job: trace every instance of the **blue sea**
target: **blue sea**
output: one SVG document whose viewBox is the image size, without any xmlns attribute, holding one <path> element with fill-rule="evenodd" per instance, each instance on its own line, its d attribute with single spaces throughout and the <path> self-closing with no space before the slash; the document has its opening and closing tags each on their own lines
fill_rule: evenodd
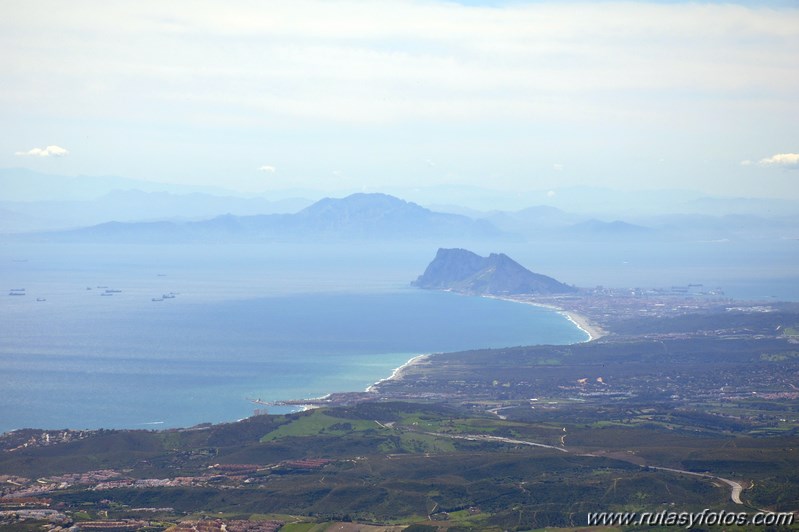
<svg viewBox="0 0 799 532">
<path fill-rule="evenodd" d="M 586 340 L 586 334 L 558 313 L 529 305 L 411 288 L 405 279 L 390 278 L 383 283 L 371 264 L 361 265 L 362 275 L 326 256 L 327 268 L 309 267 L 307 259 L 291 264 L 274 252 L 242 257 L 227 249 L 227 259 L 241 264 L 218 265 L 216 256 L 196 249 L 197 256 L 163 257 L 159 259 L 123 248 L 106 252 L 94 248 L 77 257 L 29 253 L 4 267 L 8 290 L 25 288 L 25 295 L 0 297 L 0 432 L 21 428 L 161 428 L 190 426 L 205 422 L 227 422 L 249 416 L 259 407 L 246 399 L 269 401 L 318 397 L 333 392 L 361 391 L 418 354 L 541 343 L 563 344 Z"/>
<path fill-rule="evenodd" d="M 319 397 L 332 392 L 361 391 L 416 355 L 479 348 L 539 344 L 564 344 L 584 341 L 587 335 L 560 314 L 547 309 L 510 302 L 414 289 L 409 284 L 435 255 L 436 246 L 421 243 L 362 246 L 273 244 L 241 245 L 128 246 L 122 245 L 0 244 L 0 290 L 24 289 L 25 296 L 0 295 L 0 432 L 21 428 L 166 428 L 239 420 L 259 407 L 246 398 L 270 401 Z M 606 245 L 518 244 L 475 252 L 505 251 L 527 267 L 577 286 L 668 286 L 692 282 L 725 289 L 731 297 L 799 300 L 796 242 L 724 247 L 718 250 L 706 245 L 610 248 Z"/>
</svg>

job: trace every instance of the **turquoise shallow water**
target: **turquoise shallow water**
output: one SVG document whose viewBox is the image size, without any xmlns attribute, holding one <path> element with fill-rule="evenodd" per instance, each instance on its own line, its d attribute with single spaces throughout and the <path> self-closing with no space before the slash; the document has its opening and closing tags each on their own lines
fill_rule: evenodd
<svg viewBox="0 0 799 532">
<path fill-rule="evenodd" d="M 135 246 L 0 243 L 0 289 L 25 288 L 27 296 L 0 295 L 0 432 L 23 427 L 60 428 L 159 428 L 235 420 L 250 415 L 255 407 L 245 397 L 273 400 L 314 397 L 337 391 L 362 390 L 417 354 L 512 345 L 580 342 L 586 336 L 558 313 L 522 304 L 409 289 L 408 285 L 430 262 L 438 246 L 460 245 L 443 243 L 372 243 L 368 245 L 263 243 L 227 245 Z M 797 241 L 686 245 L 582 243 L 535 244 L 485 243 L 472 249 L 482 254 L 503 251 L 533 270 L 581 287 L 594 285 L 660 287 L 692 283 L 723 288 L 730 297 L 797 300 Z M 169 291 L 178 293 L 175 299 L 151 302 Z M 101 286 L 122 291 L 103 297 Z"/>
<path fill-rule="evenodd" d="M 0 431 L 26 427 L 51 428 L 163 428 L 234 420 L 250 415 L 255 407 L 246 397 L 268 400 L 315 397 L 331 392 L 362 390 L 417 354 L 538 343 L 571 343 L 585 340 L 585 334 L 557 312 L 510 302 L 409 289 L 378 293 L 297 294 L 260 298 L 199 302 L 183 297 L 157 302 L 125 292 L 101 298 L 96 290 L 72 294 L 70 305 L 48 302 L 11 302 L 0 308 L 6 324 L 0 331 L 0 366 L 3 376 L 0 398 Z"/>
</svg>

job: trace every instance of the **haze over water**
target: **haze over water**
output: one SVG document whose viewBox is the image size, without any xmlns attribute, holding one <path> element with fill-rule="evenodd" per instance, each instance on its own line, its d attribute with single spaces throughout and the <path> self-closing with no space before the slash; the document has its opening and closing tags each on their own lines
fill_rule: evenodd
<svg viewBox="0 0 799 532">
<path fill-rule="evenodd" d="M 3 373 L 0 395 L 0 432 L 18 428 L 162 428 L 235 420 L 250 415 L 257 406 L 246 401 L 248 397 L 267 401 L 316 397 L 333 392 L 360 391 L 418 354 L 515 345 L 572 343 L 585 340 L 585 334 L 558 313 L 527 305 L 413 289 L 408 283 L 422 272 L 435 253 L 435 246 L 419 242 L 359 245 L 337 243 L 232 245 L 125 245 L 4 244 L 0 275 L 5 289 L 25 288 L 27 295 L 0 297 L 0 367 Z M 732 297 L 797 300 L 792 241 L 775 245 L 727 244 L 723 253 L 707 245 L 539 244 L 504 244 L 501 249 L 474 249 L 479 252 L 504 251 L 529 268 L 579 286 L 668 286 L 693 282 L 721 288 Z M 107 290 L 122 290 L 110 296 L 100 296 Z M 176 298 L 153 301 L 173 292 Z"/>
<path fill-rule="evenodd" d="M 585 340 L 586 336 L 560 314 L 528 305 L 414 289 L 393 277 L 389 258 L 382 270 L 365 260 L 355 272 L 343 264 L 344 256 L 329 252 L 316 266 L 292 246 L 250 257 L 226 255 L 227 269 L 219 269 L 218 255 L 193 250 L 207 259 L 205 263 L 177 258 L 168 247 L 101 249 L 88 246 L 58 257 L 41 255 L 6 264 L 3 280 L 15 279 L 28 295 L 1 299 L 0 362 L 4 372 L 0 402 L 0 432 L 25 427 L 48 428 L 162 428 L 235 420 L 250 415 L 256 407 L 246 397 L 267 401 L 316 397 L 336 391 L 361 391 L 417 354 L 538 343 L 571 343 Z M 389 272 L 382 284 L 377 278 L 378 271 Z M 173 291 L 176 298 L 153 301 Z M 122 290 L 103 297 L 108 290 Z"/>
</svg>

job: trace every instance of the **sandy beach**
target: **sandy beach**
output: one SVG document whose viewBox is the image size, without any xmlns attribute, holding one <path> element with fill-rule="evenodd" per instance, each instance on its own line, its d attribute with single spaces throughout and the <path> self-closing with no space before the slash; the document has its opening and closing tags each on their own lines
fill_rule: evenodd
<svg viewBox="0 0 799 532">
<path fill-rule="evenodd" d="M 589 337 L 587 341 L 595 340 L 607 334 L 607 332 L 597 325 L 593 323 L 584 316 L 572 311 L 567 311 L 556 307 L 552 307 L 565 316 L 579 328 L 585 332 Z"/>
<path fill-rule="evenodd" d="M 367 387 L 365 391 L 370 393 L 376 391 L 375 387 L 384 382 L 401 379 L 402 377 L 402 373 L 409 367 L 423 363 L 431 355 L 427 354 L 422 354 L 414 357 L 404 364 L 394 369 L 391 375 L 374 383 Z"/>
<path fill-rule="evenodd" d="M 607 335 L 606 331 L 583 315 L 576 312 L 567 310 L 552 304 L 543 303 L 524 300 L 511 297 L 504 297 L 488 295 L 482 296 L 483 297 L 532 305 L 545 308 L 556 311 L 565 317 L 581 330 L 586 333 L 589 337 L 586 341 L 592 341 Z"/>
<path fill-rule="evenodd" d="M 532 305 L 549 309 L 557 312 L 565 317 L 588 336 L 586 342 L 598 339 L 606 335 L 608 333 L 597 325 L 592 322 L 583 315 L 573 311 L 568 311 L 560 307 L 549 304 L 528 301 L 506 297 L 492 296 L 488 295 L 484 297 Z M 394 369 L 391 375 L 368 386 L 364 391 L 372 393 L 377 391 L 376 387 L 382 383 L 394 380 L 402 379 L 402 373 L 410 367 L 424 363 L 431 355 L 429 354 L 422 354 L 414 357 L 404 364 Z"/>
</svg>

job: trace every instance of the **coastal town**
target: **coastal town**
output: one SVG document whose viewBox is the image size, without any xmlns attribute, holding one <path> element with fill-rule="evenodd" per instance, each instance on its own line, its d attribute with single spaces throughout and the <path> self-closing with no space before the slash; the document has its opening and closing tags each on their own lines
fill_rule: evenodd
<svg viewBox="0 0 799 532">
<path fill-rule="evenodd" d="M 372 509 L 378 502 L 356 492 L 376 482 L 375 470 L 391 469 L 379 481 L 395 486 L 382 492 L 385 499 L 395 498 L 397 478 L 407 472 L 407 463 L 424 472 L 435 461 L 478 455 L 478 468 L 514 452 L 527 464 L 526 453 L 541 452 L 595 459 L 613 457 L 616 475 L 682 475 L 733 487 L 732 504 L 743 505 L 742 495 L 783 510 L 786 505 L 769 500 L 771 491 L 757 491 L 726 464 L 749 458 L 731 448 L 729 461 L 697 460 L 647 451 L 652 439 L 640 434 L 667 432 L 687 439 L 680 444 L 695 448 L 694 438 L 739 439 L 746 444 L 765 437 L 779 454 L 782 441 L 799 433 L 799 303 L 739 302 L 697 285 L 659 289 L 576 289 L 523 269 L 504 255 L 493 255 L 477 263 L 474 280 L 436 287 L 470 296 L 482 296 L 544 307 L 560 313 L 585 333 L 585 341 L 567 345 L 537 345 L 418 355 L 362 392 L 338 392 L 319 398 L 271 402 L 242 397 L 257 406 L 252 416 L 234 423 L 163 430 L 19 430 L 0 435 L 0 526 L 39 522 L 47 530 L 213 530 L 270 532 L 315 520 L 335 524 L 345 531 L 356 514 L 366 530 L 396 530 Z M 505 502 L 493 507 L 492 496 L 477 493 L 472 496 L 429 497 L 420 507 L 429 526 L 496 519 L 503 529 L 514 518 Z M 77 451 L 80 460 L 55 470 L 25 456 L 43 458 Z M 511 491 L 535 507 L 524 484 L 513 478 Z M 531 516 L 534 525 L 570 524 L 562 518 L 572 510 L 543 521 Z M 440 250 L 436 260 L 465 257 L 465 250 Z M 405 512 L 411 503 L 390 503 L 385 516 Z M 589 480 L 576 463 L 570 481 L 581 485 Z M 498 267 L 513 270 L 512 281 L 492 278 Z M 273 406 L 292 407 L 296 412 L 278 417 L 268 413 Z M 619 436 L 596 440 L 597 431 L 610 431 Z M 265 505 L 267 492 L 273 512 L 252 512 Z M 778 480 L 758 477 L 758 482 L 782 487 Z M 322 503 L 341 488 L 342 498 Z M 451 481 L 436 479 L 439 491 Z M 120 446 L 127 452 L 107 454 Z"/>
<path fill-rule="evenodd" d="M 297 518 L 276 513 L 242 520 L 235 511 L 221 516 L 190 502 L 201 494 L 216 497 L 213 504 L 228 507 L 222 500 L 257 497 L 263 492 L 274 498 L 281 486 L 299 486 L 307 493 L 309 480 L 321 488 L 331 479 L 346 483 L 354 470 L 358 480 L 376 467 L 397 467 L 398 463 L 456 452 L 463 446 L 508 446 L 528 452 L 564 453 L 575 445 L 584 456 L 607 456 L 642 466 L 647 464 L 644 440 L 635 440 L 639 450 L 632 456 L 615 448 L 638 431 L 665 431 L 691 438 L 769 438 L 776 444 L 799 433 L 799 336 L 799 310 L 794 303 L 733 302 L 718 295 L 629 291 L 621 293 L 599 289 L 577 294 L 550 296 L 511 296 L 514 301 L 557 308 L 568 315 L 592 340 L 572 345 L 532 346 L 420 355 L 362 392 L 336 393 L 317 399 L 280 402 L 306 411 L 281 417 L 267 414 L 273 403 L 258 401 L 256 415 L 236 423 L 160 431 L 74 430 L 20 430 L 0 435 L 0 524 L 43 523 L 48 530 L 223 530 L 272 531 L 287 527 Z M 26 474 L 20 457 L 55 455 L 82 447 L 91 456 L 119 445 L 131 449 L 127 459 L 104 459 L 105 467 L 91 467 L 81 460 L 72 471 Z M 713 475 L 690 461 L 660 457 L 649 471 L 682 471 L 704 478 L 725 478 L 739 487 L 737 497 L 766 497 L 766 492 L 747 491 L 749 484 L 724 466 Z M 486 499 L 478 497 L 468 504 L 462 519 L 488 519 Z M 428 523 L 447 522 L 459 515 L 452 505 L 429 509 Z M 379 413 L 429 408 L 434 414 L 394 418 Z M 597 448 L 591 436 L 610 429 L 621 431 L 617 444 L 604 438 Z M 349 514 L 326 511 L 318 518 L 346 524 Z M 359 447 L 362 438 L 375 438 L 377 447 Z M 382 522 L 377 518 L 361 511 L 361 520 Z M 452 421 L 454 411 L 465 421 Z M 486 434 L 482 427 L 498 424 Z"/>
<path fill-rule="evenodd" d="M 109 512 L 118 512 L 123 508 L 112 500 L 114 490 L 142 490 L 176 488 L 203 488 L 224 489 L 251 488 L 267 481 L 270 475 L 296 474 L 321 469 L 335 461 L 327 459 L 300 459 L 283 461 L 275 464 L 214 464 L 207 467 L 206 471 L 195 475 L 164 478 L 137 478 L 131 475 L 131 470 L 105 469 L 35 478 L 28 478 L 11 475 L 0 475 L 0 525 L 32 521 L 47 522 L 51 531 L 74 527 L 74 512 L 68 511 L 66 503 L 54 501 L 51 496 L 76 490 L 109 493 L 111 498 L 99 500 L 97 506 L 99 519 L 80 523 L 79 530 L 138 530 L 157 525 L 159 516 L 176 514 L 173 507 L 128 507 L 123 510 L 138 517 L 108 519 Z M 286 523 L 274 520 L 224 520 L 212 519 L 187 519 L 175 524 L 171 530 L 222 530 L 246 532 L 274 532 Z M 65 431 L 59 435 L 65 440 L 70 431 Z M 4 449 L 0 452 L 13 452 L 17 449 Z M 151 519 L 142 519 L 142 515 L 151 515 Z"/>
<path fill-rule="evenodd" d="M 272 402 L 264 406 L 290 406 L 307 408 L 346 405 L 364 401 L 392 399 L 409 400 L 464 400 L 469 397 L 487 400 L 516 397 L 525 402 L 539 396 L 537 400 L 578 398 L 582 401 L 597 401 L 603 398 L 619 399 L 665 394 L 669 401 L 703 401 L 726 402 L 759 398 L 799 399 L 799 379 L 794 371 L 785 372 L 779 364 L 758 365 L 743 373 L 737 368 L 716 368 L 704 377 L 697 375 L 685 376 L 685 367 L 663 368 L 651 374 L 618 377 L 607 371 L 601 376 L 593 367 L 584 375 L 570 373 L 563 381 L 550 378 L 557 371 L 552 367 L 546 367 L 548 378 L 509 379 L 499 391 L 492 379 L 482 384 L 478 374 L 469 380 L 445 378 L 433 381 L 433 375 L 441 360 L 463 358 L 463 354 L 434 355 L 425 354 L 414 357 L 386 378 L 368 387 L 366 392 L 333 393 L 323 397 Z M 619 341 L 699 341 L 731 339 L 777 340 L 777 349 L 784 350 L 783 342 L 799 345 L 799 329 L 782 321 L 786 315 L 796 311 L 799 305 L 788 303 L 734 301 L 715 292 L 688 293 L 688 289 L 607 289 L 599 287 L 574 294 L 488 296 L 548 308 L 562 313 L 598 345 L 585 346 L 587 350 L 600 350 Z M 550 346 L 524 348 L 526 357 L 537 351 L 553 353 L 572 351 L 571 347 Z M 764 355 L 763 361 L 779 362 L 797 355 L 789 354 Z M 447 362 L 446 370 L 452 369 L 453 362 Z M 669 323 L 667 328 L 659 327 L 665 320 Z"/>
</svg>

